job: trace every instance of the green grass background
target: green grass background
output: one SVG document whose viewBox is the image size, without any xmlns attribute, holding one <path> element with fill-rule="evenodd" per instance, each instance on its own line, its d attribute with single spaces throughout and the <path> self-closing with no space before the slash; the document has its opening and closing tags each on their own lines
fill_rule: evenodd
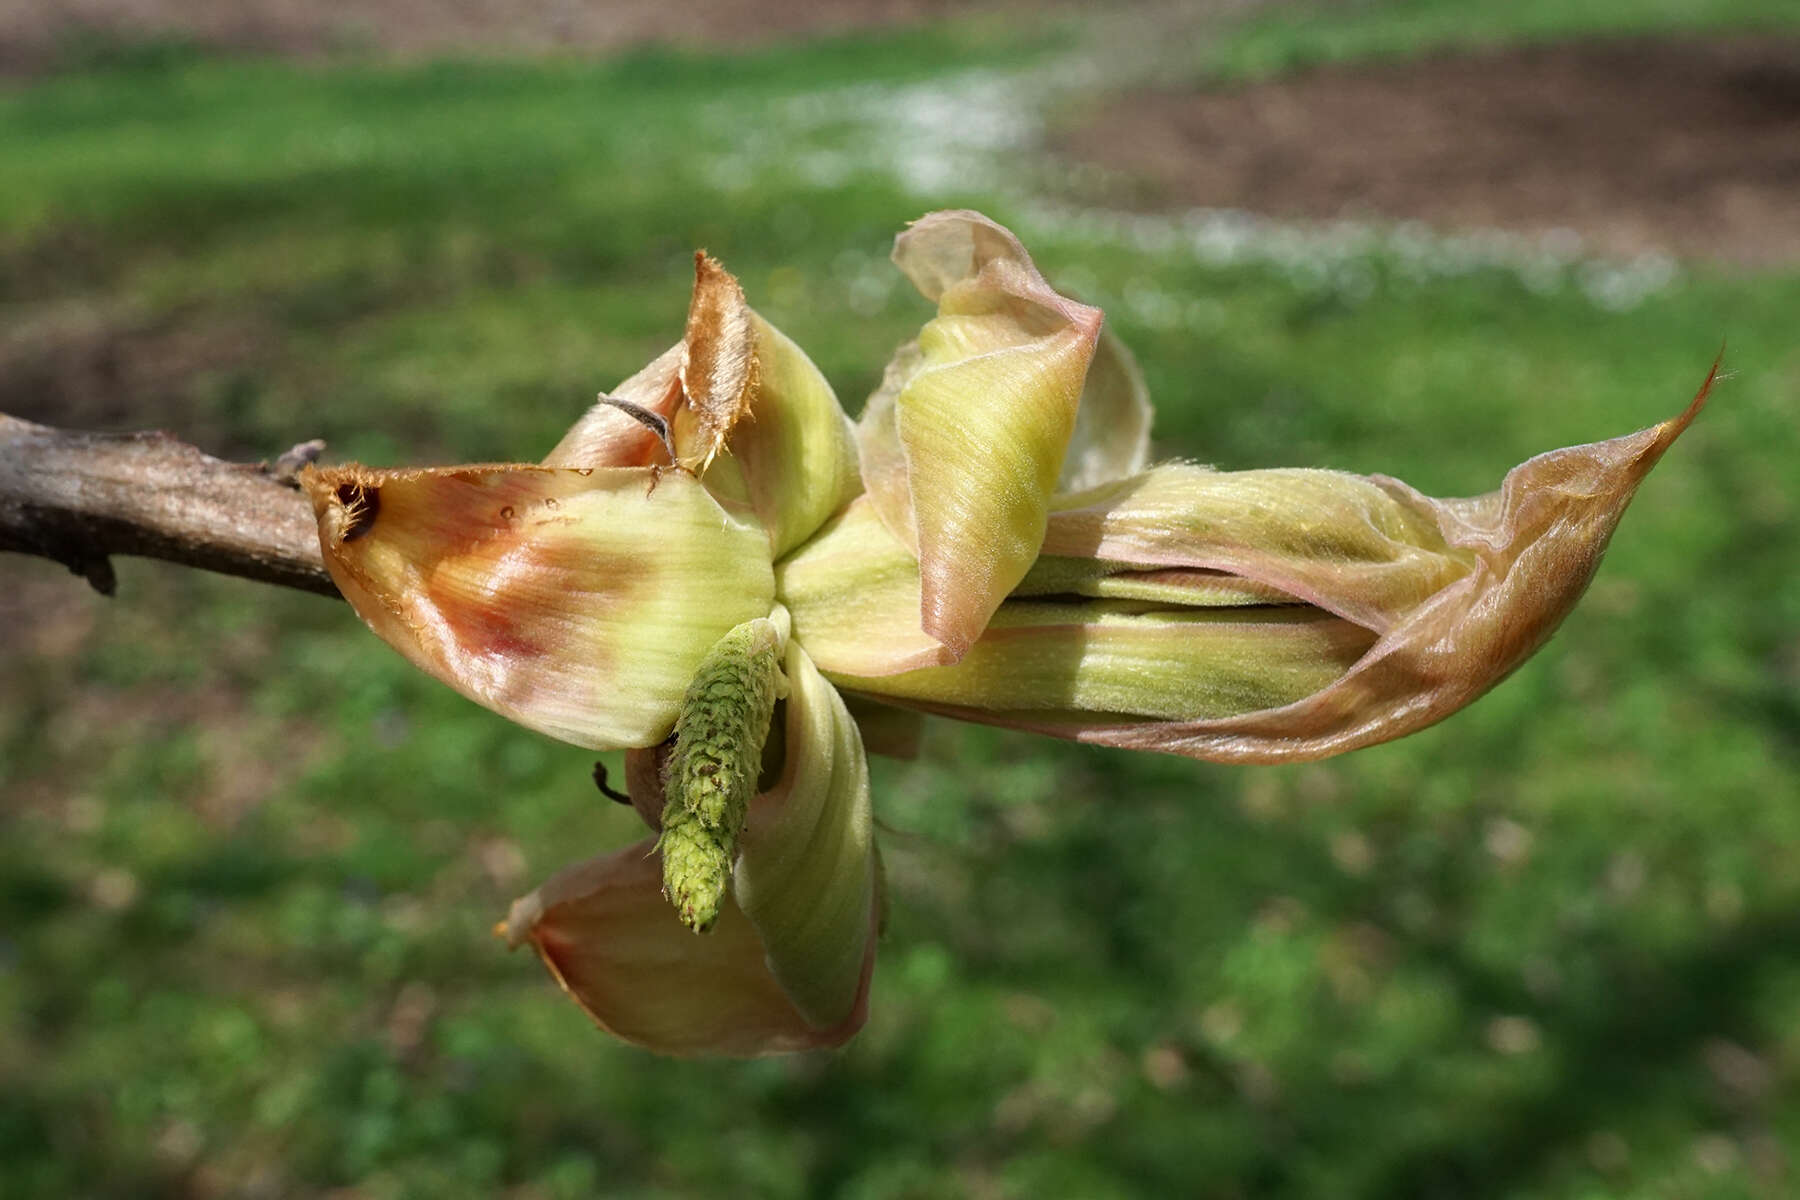
<svg viewBox="0 0 1800 1200">
<path fill-rule="evenodd" d="M 667 1062 L 611 1042 L 487 930 L 512 898 L 567 861 L 638 836 L 631 816 L 593 793 L 587 755 L 510 726 L 414 673 L 334 603 L 149 563 L 120 562 L 119 598 L 104 601 L 46 562 L 0 561 L 15 622 L 0 652 L 0 1193 L 11 1196 L 769 1196 L 1778 1197 L 1800 1186 L 1800 551 L 1794 535 L 1800 273 L 1727 274 L 1694 264 L 1628 306 L 1597 302 L 1596 267 L 1458 258 L 1457 243 L 1299 243 L 1257 233 L 1234 261 L 1068 214 L 1080 178 L 982 131 L 979 101 L 1058 104 L 1093 27 L 974 21 L 738 53 L 641 52 L 603 61 L 285 64 L 116 46 L 87 67 L 0 91 L 0 408 L 61 423 L 174 429 L 217 452 L 257 458 L 318 435 L 341 457 L 388 463 L 536 458 L 590 398 L 676 339 L 695 245 L 717 253 L 856 407 L 926 311 L 884 263 L 892 233 L 926 209 L 974 204 L 1021 229 L 1048 272 L 1100 305 L 1142 358 L 1159 406 L 1158 449 L 1231 467 L 1317 465 L 1396 474 L 1435 494 L 1478 493 L 1532 452 L 1639 428 L 1681 408 L 1725 339 L 1732 378 L 1639 495 L 1588 598 L 1546 650 L 1477 706 L 1414 738 L 1307 767 L 1239 770 L 936 724 L 918 762 L 875 764 L 894 908 L 867 1030 L 843 1053 L 751 1062 Z M 1222 31 L 1192 68 L 1263 75 L 1317 59 L 1421 53 L 1446 42 L 1793 23 L 1778 2 L 1473 6 L 1444 1 L 1333 6 L 1314 21 L 1265 16 Z M 58 392 L 56 362 L 116 344 L 115 384 Z"/>
</svg>

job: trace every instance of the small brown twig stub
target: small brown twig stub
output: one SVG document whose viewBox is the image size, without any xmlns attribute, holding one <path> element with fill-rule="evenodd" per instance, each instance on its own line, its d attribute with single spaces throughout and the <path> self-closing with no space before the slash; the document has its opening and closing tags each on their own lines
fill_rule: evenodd
<svg viewBox="0 0 1800 1200">
<path fill-rule="evenodd" d="M 316 455 L 322 446 L 304 442 L 277 459 L 276 468 L 219 461 L 165 433 L 106 434 L 59 430 L 0 414 L 0 550 L 38 555 L 63 563 L 105 595 L 116 586 L 108 556 L 120 554 L 145 556 L 332 596 L 339 594 L 323 566 L 311 504 L 293 485 L 293 472 Z"/>
</svg>

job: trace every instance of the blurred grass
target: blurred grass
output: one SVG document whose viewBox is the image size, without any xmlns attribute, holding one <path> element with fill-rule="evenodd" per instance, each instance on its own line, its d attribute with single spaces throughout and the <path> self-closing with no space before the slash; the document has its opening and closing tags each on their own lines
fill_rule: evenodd
<svg viewBox="0 0 1800 1200">
<path fill-rule="evenodd" d="M 1727 32 L 1741 35 L 1792 30 L 1797 17 L 1788 0 L 1514 0 L 1492 4 L 1479 0 L 1351 0 L 1347 2 L 1275 6 L 1265 15 L 1253 15 L 1229 38 L 1201 48 L 1198 62 L 1207 74 L 1229 78 L 1261 78 L 1325 63 L 1374 58 L 1400 58 L 1443 49 L 1467 50 L 1582 37 L 1616 37 Z"/>
<path fill-rule="evenodd" d="M 1041 211 L 1018 181 L 1044 178 L 971 101 L 1059 76 L 1076 38 L 968 23 L 735 55 L 644 53 L 605 63 L 296 66 L 161 54 L 0 94 L 0 408 L 63 423 L 177 429 L 220 451 L 256 456 L 320 435 L 341 455 L 383 462 L 535 457 L 588 400 L 677 337 L 695 245 L 723 256 L 762 311 L 810 350 L 853 408 L 924 313 L 882 262 L 893 231 L 927 208 L 973 203 L 1020 225 L 1052 277 L 1072 280 L 1140 353 L 1159 403 L 1160 448 L 1226 466 L 1323 465 L 1393 473 L 1437 494 L 1482 492 L 1531 452 L 1641 427 L 1681 407 L 1725 338 L 1735 376 L 1642 492 L 1586 602 L 1546 651 L 1473 709 L 1407 741 L 1303 768 L 1234 770 L 938 725 L 920 762 L 876 764 L 895 908 L 868 1029 L 841 1055 L 748 1063 L 666 1062 L 611 1043 L 486 931 L 511 898 L 575 855 L 635 838 L 633 818 L 592 793 L 586 755 L 513 728 L 411 672 L 332 603 L 141 563 L 121 563 L 120 599 L 103 602 L 46 563 L 6 561 L 0 587 L 19 619 L 0 640 L 0 1192 L 9 1195 L 596 1195 L 1783 1196 L 1800 1168 L 1800 858 L 1800 547 L 1793 538 L 1800 275 L 1687 272 L 1623 305 L 1599 303 L 1582 267 L 1425 269 L 1380 247 L 1321 271 L 1252 256 L 1234 266 Z M 1476 10 L 1484 32 L 1539 36 L 1548 7 L 1393 4 L 1347 7 L 1320 26 L 1250 24 L 1218 53 L 1273 60 L 1420 49 Z M 1586 28 L 1661 28 L 1675 7 L 1609 5 Z M 1694 27 L 1768 13 L 1745 3 L 1681 9 Z"/>
</svg>

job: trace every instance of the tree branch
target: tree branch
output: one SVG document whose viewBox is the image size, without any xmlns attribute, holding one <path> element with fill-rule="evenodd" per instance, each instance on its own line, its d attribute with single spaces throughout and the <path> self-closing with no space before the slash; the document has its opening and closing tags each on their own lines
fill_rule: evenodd
<svg viewBox="0 0 1800 1200">
<path fill-rule="evenodd" d="M 54 429 L 0 414 L 0 550 L 39 555 L 62 563 L 109 596 L 116 586 L 109 555 L 141 555 L 332 596 L 338 594 L 324 567 L 311 505 L 293 483 L 294 471 L 317 454 L 323 443 L 302 443 L 271 466 L 222 462 L 164 433 L 102 434 Z"/>
</svg>

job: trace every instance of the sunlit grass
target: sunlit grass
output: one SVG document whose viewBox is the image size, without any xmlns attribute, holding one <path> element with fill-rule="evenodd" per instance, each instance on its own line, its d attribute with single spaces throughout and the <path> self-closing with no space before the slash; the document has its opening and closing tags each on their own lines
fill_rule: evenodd
<svg viewBox="0 0 1800 1200">
<path fill-rule="evenodd" d="M 1258 14 L 1217 45 L 1204 48 L 1194 63 L 1206 75 L 1227 78 L 1258 78 L 1332 62 L 1402 58 L 1439 50 L 1469 50 L 1582 37 L 1619 37 L 1705 33 L 1792 33 L 1800 23 L 1800 14 L 1784 0 L 1514 0 L 1500 5 L 1474 0 L 1387 0 L 1373 4 L 1301 3 Z"/>
</svg>

